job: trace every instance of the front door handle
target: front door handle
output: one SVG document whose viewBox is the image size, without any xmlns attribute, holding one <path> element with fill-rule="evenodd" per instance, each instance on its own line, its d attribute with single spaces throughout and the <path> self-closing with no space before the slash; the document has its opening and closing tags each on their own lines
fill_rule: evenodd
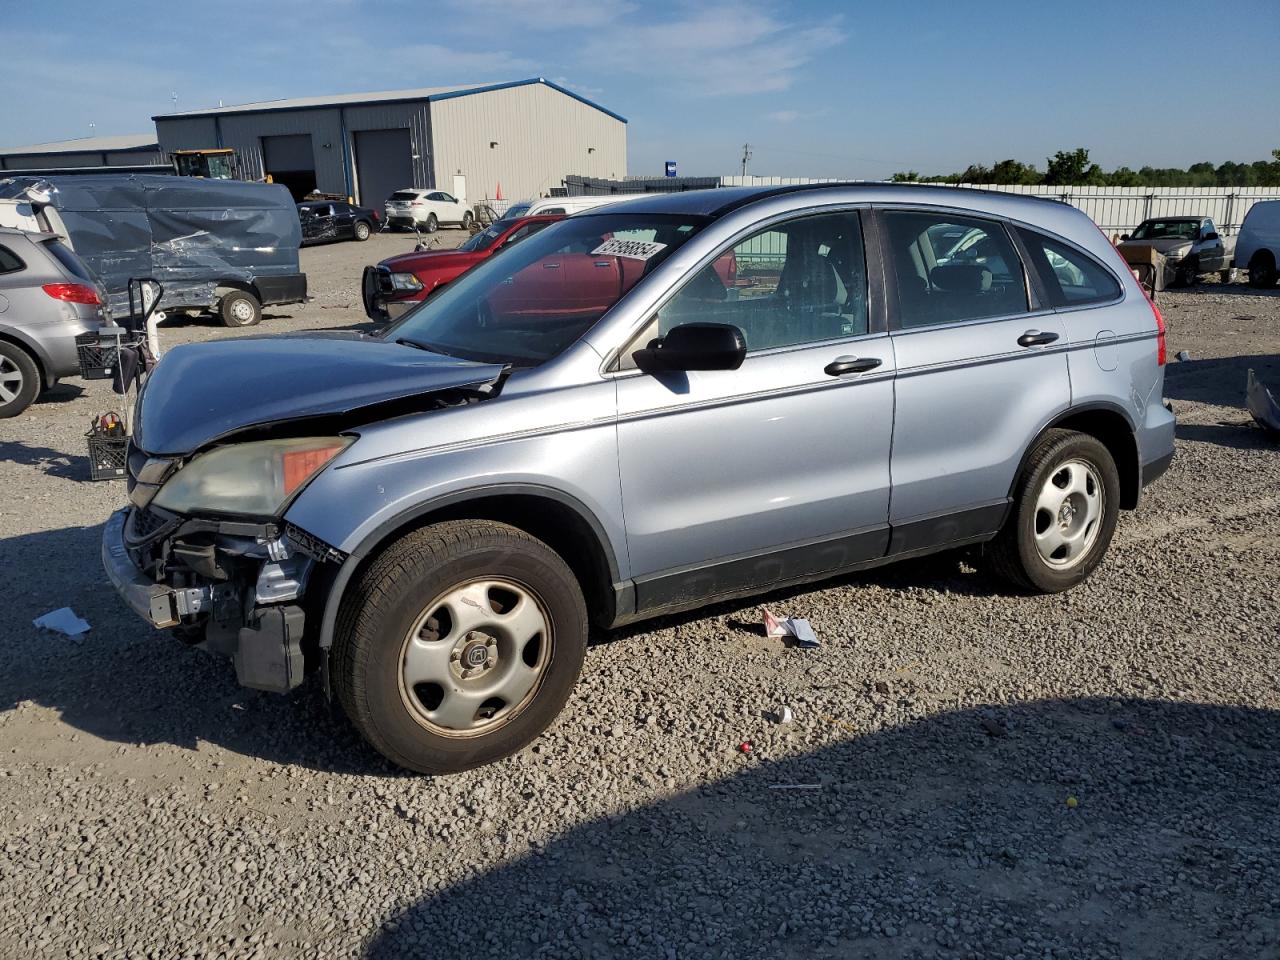
<svg viewBox="0 0 1280 960">
<path fill-rule="evenodd" d="M 1059 334 L 1055 332 L 1043 332 L 1035 330 L 1028 330 L 1017 339 L 1018 346 L 1027 347 L 1046 345 L 1054 342 L 1059 338 Z"/>
<path fill-rule="evenodd" d="M 838 357 L 825 367 L 824 371 L 827 375 L 835 377 L 850 373 L 863 373 L 879 367 L 882 362 L 880 358 L 868 357 L 860 358 L 846 355 Z"/>
</svg>

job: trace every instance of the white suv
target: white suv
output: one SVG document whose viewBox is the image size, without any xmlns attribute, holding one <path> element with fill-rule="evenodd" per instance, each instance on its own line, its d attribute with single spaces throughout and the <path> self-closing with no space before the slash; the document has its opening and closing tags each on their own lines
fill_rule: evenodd
<svg viewBox="0 0 1280 960">
<path fill-rule="evenodd" d="M 390 196 L 385 206 L 386 219 L 389 226 L 406 226 L 423 228 L 428 233 L 435 232 L 441 224 L 456 224 L 466 229 L 470 227 L 474 215 L 465 203 L 442 191 L 434 190 L 406 189 L 397 191 Z"/>
</svg>

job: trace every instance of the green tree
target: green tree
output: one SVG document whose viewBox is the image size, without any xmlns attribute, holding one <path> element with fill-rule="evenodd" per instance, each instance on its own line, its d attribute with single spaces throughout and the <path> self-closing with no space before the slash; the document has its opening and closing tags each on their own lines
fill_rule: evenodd
<svg viewBox="0 0 1280 960">
<path fill-rule="evenodd" d="M 1089 151 L 1085 148 L 1078 148 L 1072 151 L 1059 151 L 1052 157 L 1047 159 L 1047 167 L 1043 182 L 1049 185 L 1078 185 L 1086 183 L 1086 175 L 1097 167 L 1089 164 Z"/>
</svg>

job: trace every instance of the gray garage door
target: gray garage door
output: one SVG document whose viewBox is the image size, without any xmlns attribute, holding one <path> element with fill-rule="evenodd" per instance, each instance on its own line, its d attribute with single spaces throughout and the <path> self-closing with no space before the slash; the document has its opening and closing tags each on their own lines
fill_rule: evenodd
<svg viewBox="0 0 1280 960">
<path fill-rule="evenodd" d="M 391 192 L 414 186 L 410 133 L 408 129 L 358 130 L 354 136 L 359 196 L 360 205 L 380 210 Z"/>
<path fill-rule="evenodd" d="M 262 136 L 263 157 L 265 172 L 271 175 L 274 182 L 282 184 L 289 188 L 295 199 L 300 199 L 316 188 L 315 162 L 311 134 Z"/>
</svg>

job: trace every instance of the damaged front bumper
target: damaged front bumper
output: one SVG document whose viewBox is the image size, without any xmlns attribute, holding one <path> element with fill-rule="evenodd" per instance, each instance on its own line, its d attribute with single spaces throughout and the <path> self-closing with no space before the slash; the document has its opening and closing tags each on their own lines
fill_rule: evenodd
<svg viewBox="0 0 1280 960">
<path fill-rule="evenodd" d="M 174 628 L 190 643 L 231 657 L 242 686 L 284 693 L 302 684 L 306 666 L 304 593 L 315 568 L 333 558 L 313 555 L 317 547 L 299 530 L 296 543 L 267 525 L 255 537 L 242 530 L 247 524 L 218 524 L 173 517 L 148 536 L 137 531 L 138 506 L 114 512 L 104 527 L 101 556 L 108 579 L 131 608 L 156 629 Z M 195 529 L 184 542 L 184 531 Z"/>
</svg>

